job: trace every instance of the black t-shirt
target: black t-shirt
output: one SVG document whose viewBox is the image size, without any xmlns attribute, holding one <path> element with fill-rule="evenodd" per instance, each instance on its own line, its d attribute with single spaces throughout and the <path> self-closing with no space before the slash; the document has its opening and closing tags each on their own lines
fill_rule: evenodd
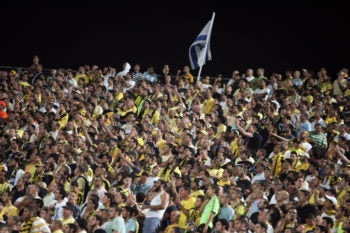
<svg viewBox="0 0 350 233">
<path fill-rule="evenodd" d="M 253 151 L 257 151 L 260 147 L 261 148 L 262 137 L 259 133 L 255 132 L 254 131 L 253 137 L 249 138 L 248 137 L 247 148 Z"/>
<path fill-rule="evenodd" d="M 279 220 L 282 218 L 282 213 L 285 212 L 285 207 L 286 209 L 285 205 L 282 205 L 279 211 L 278 207 L 275 206 L 271 207 L 270 212 L 271 213 L 270 216 L 270 222 L 273 228 L 276 228 Z"/>
<path fill-rule="evenodd" d="M 305 224 L 305 220 L 306 216 L 310 213 L 312 213 L 316 216 L 317 215 L 317 211 L 316 207 L 310 204 L 307 204 L 303 206 L 298 206 L 297 208 L 298 218 L 298 222 L 302 224 Z"/>
<path fill-rule="evenodd" d="M 243 194 L 244 192 L 244 190 L 250 190 L 251 192 L 252 188 L 252 184 L 251 181 L 247 180 L 242 179 L 244 180 L 242 180 L 240 179 L 236 181 L 237 188 L 238 187 L 240 187 L 242 191 Z M 245 199 L 246 198 L 246 194 L 244 194 Z"/>
</svg>

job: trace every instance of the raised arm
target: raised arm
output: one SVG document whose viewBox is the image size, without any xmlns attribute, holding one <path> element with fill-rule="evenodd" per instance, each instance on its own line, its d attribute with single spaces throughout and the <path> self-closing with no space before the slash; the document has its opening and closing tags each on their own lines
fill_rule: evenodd
<svg viewBox="0 0 350 233">
<path fill-rule="evenodd" d="M 252 138 L 253 136 L 253 134 L 246 131 L 240 126 L 240 120 L 236 118 L 236 126 L 240 133 L 245 136 L 248 137 Z"/>
</svg>

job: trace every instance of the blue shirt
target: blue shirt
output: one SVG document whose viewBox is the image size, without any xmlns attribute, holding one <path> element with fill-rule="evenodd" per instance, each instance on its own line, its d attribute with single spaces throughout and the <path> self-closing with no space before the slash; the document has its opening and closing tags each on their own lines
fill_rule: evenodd
<svg viewBox="0 0 350 233">
<path fill-rule="evenodd" d="M 228 221 L 228 222 L 232 220 L 233 220 L 234 214 L 234 209 L 230 206 L 226 206 L 228 207 L 221 207 L 219 211 L 219 214 L 218 219 L 224 219 Z"/>
<path fill-rule="evenodd" d="M 297 130 L 297 136 L 300 136 L 301 132 L 304 131 L 310 132 L 311 130 L 311 123 L 307 121 L 304 123 L 300 123 L 300 124 Z"/>
<path fill-rule="evenodd" d="M 156 73 L 153 73 L 151 74 L 146 71 L 143 75 L 145 79 L 152 83 L 154 83 L 158 81 L 158 78 Z"/>
</svg>

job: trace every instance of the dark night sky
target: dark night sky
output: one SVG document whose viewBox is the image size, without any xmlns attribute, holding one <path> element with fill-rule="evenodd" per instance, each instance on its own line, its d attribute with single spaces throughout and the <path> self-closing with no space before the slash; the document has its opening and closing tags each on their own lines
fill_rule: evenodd
<svg viewBox="0 0 350 233">
<path fill-rule="evenodd" d="M 149 65 L 155 66 L 156 71 L 160 71 L 163 64 L 169 63 L 173 72 L 189 63 L 188 48 L 198 34 L 211 17 L 214 10 L 216 14 L 212 36 L 211 49 L 214 59 L 203 67 L 203 74 L 215 75 L 219 73 L 230 76 L 234 68 L 243 71 L 247 68 L 265 67 L 268 75 L 273 71 L 282 72 L 289 68 L 310 68 L 316 70 L 323 66 L 329 69 L 333 77 L 340 68 L 349 67 L 350 37 L 350 18 L 348 8 L 338 4 L 313 5 L 296 2 L 282 5 L 271 2 L 257 3 L 246 1 L 232 3 L 202 4 L 158 3 L 154 2 L 142 3 L 108 3 L 95 1 L 82 4 L 70 4 L 64 3 L 52 5 L 14 3 L 2 6 L 0 17 L 1 26 L 0 43 L 0 65 L 17 66 L 29 66 L 34 53 L 39 55 L 44 68 L 58 67 L 73 68 L 86 64 L 111 65 L 119 69 L 124 61 L 128 61 L 132 64 L 138 63 L 143 66 L 143 70 Z M 196 69 L 193 73 L 198 74 Z"/>
</svg>

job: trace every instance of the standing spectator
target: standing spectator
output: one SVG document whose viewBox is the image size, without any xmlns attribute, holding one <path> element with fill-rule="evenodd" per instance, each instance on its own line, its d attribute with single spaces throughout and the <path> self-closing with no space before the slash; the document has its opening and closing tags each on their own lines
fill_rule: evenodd
<svg viewBox="0 0 350 233">
<path fill-rule="evenodd" d="M 71 223 L 67 225 L 64 229 L 64 233 L 78 233 L 78 227 L 75 223 Z"/>
<path fill-rule="evenodd" d="M 20 166 L 19 164 L 20 160 L 20 157 L 16 157 L 16 155 L 12 157 L 11 157 L 7 164 L 8 169 L 10 174 L 9 183 L 12 187 L 16 186 L 18 181 L 20 177 L 24 175 L 25 172 L 23 170 Z"/>
<path fill-rule="evenodd" d="M 54 233 L 63 233 L 62 228 L 63 230 L 63 225 L 61 220 L 52 220 L 50 226 L 51 232 Z"/>
<path fill-rule="evenodd" d="M 66 193 L 64 189 L 62 184 L 59 184 L 57 188 L 54 192 L 55 196 L 55 199 L 48 207 L 54 211 L 53 218 L 54 219 L 62 219 L 63 217 L 63 206 L 65 206 L 67 202 Z"/>
<path fill-rule="evenodd" d="M 270 89 L 267 88 L 266 81 L 267 80 L 263 79 L 259 81 L 260 85 L 256 88 L 255 89 L 253 93 L 253 97 L 258 98 L 260 98 L 264 100 L 265 101 L 267 100 L 270 94 Z"/>
<path fill-rule="evenodd" d="M 234 219 L 234 212 L 233 208 L 229 205 L 231 199 L 228 193 L 224 193 L 219 196 L 220 203 L 220 208 L 218 217 L 219 219 L 223 219 L 229 222 Z"/>
<path fill-rule="evenodd" d="M 139 232 L 139 224 L 135 216 L 137 216 L 138 212 L 138 210 L 133 207 L 127 206 L 126 206 L 122 208 L 122 211 L 125 224 L 125 229 L 126 233 L 135 232 Z"/>
<path fill-rule="evenodd" d="M 184 80 L 185 82 L 185 84 L 187 80 L 187 83 L 194 84 L 194 78 L 192 74 L 190 72 L 190 67 L 188 66 L 184 66 L 182 71 L 182 75 L 181 72 L 181 70 L 178 70 L 176 79 L 179 83 L 180 80 Z"/>
<path fill-rule="evenodd" d="M 143 73 L 143 75 L 144 79 L 145 79 L 152 84 L 155 84 L 158 80 L 157 74 L 154 72 L 154 68 L 153 66 L 149 66 L 147 69 L 147 71 Z"/>
<path fill-rule="evenodd" d="M 77 204 L 78 195 L 77 194 L 75 191 L 71 190 L 68 196 L 68 202 L 66 202 L 72 204 L 75 208 L 74 213 L 73 215 L 75 219 L 79 219 L 80 215 L 80 205 Z"/>
<path fill-rule="evenodd" d="M 78 219 L 76 222 L 76 223 L 78 227 L 78 233 L 87 233 L 87 228 L 88 222 L 84 219 Z"/>
<path fill-rule="evenodd" d="M 88 165 L 86 164 L 80 164 L 75 171 L 75 175 L 72 179 L 71 182 L 75 181 L 78 183 L 78 187 L 79 189 L 83 194 L 83 198 L 82 202 L 84 202 L 90 189 L 90 184 L 86 175 L 88 171 Z"/>
<path fill-rule="evenodd" d="M 213 92 L 214 91 L 210 88 L 208 88 L 205 93 L 206 95 L 206 97 L 202 103 L 203 107 L 203 113 L 206 114 L 210 114 L 215 104 L 215 101 L 213 97 L 212 98 Z"/>
<path fill-rule="evenodd" d="M 322 125 L 320 124 L 315 124 L 315 130 L 310 133 L 309 140 L 312 144 L 313 142 L 314 147 L 327 148 L 328 144 L 327 142 L 327 138 L 325 134 L 325 133 L 322 132 Z"/>
<path fill-rule="evenodd" d="M 23 210 L 22 217 L 22 221 L 23 223 L 20 228 L 19 232 L 28 232 L 32 233 L 36 232 L 45 233 L 51 233 L 51 231 L 47 224 L 45 220 L 35 215 L 37 210 L 35 207 L 31 206 L 25 206 Z"/>
<path fill-rule="evenodd" d="M 257 222 L 259 223 L 255 224 L 254 231 L 256 233 L 267 233 L 268 227 L 268 225 L 264 222 Z"/>
<path fill-rule="evenodd" d="M 276 90 L 278 90 L 278 85 L 277 78 L 273 75 L 271 76 L 270 77 L 270 81 L 268 85 L 267 84 L 267 89 L 271 90 L 269 92 L 269 98 L 273 97 L 274 93 L 275 95 Z"/>
<path fill-rule="evenodd" d="M 306 189 L 301 189 L 299 195 L 299 200 L 297 204 L 298 222 L 304 224 L 305 224 L 306 215 L 309 213 L 313 213 L 315 215 L 317 214 L 317 210 L 315 206 L 309 203 L 310 196 L 311 194 L 310 190 Z"/>
<path fill-rule="evenodd" d="M 251 83 L 252 88 L 254 91 L 261 86 L 261 81 L 263 80 L 267 81 L 267 77 L 263 76 L 265 75 L 265 71 L 264 68 L 258 68 L 257 71 L 257 76 Z"/>
<path fill-rule="evenodd" d="M 333 95 L 335 96 L 339 96 L 337 95 L 343 96 L 346 90 L 347 86 L 346 72 L 340 71 L 339 70 L 337 79 L 333 82 Z"/>
<path fill-rule="evenodd" d="M 164 64 L 162 69 L 161 74 L 158 81 L 159 81 L 159 83 L 163 85 L 168 83 L 167 82 L 166 79 L 169 77 L 170 77 L 170 80 L 168 82 L 170 84 L 174 84 L 174 80 L 172 80 L 173 76 L 170 72 L 170 66 L 168 64 Z"/>
<path fill-rule="evenodd" d="M 35 72 L 35 67 L 40 64 L 39 63 L 40 60 L 38 55 L 34 55 L 33 58 L 32 63 L 33 64 L 29 67 L 28 72 L 32 74 Z"/>
<path fill-rule="evenodd" d="M 245 143 L 248 150 L 255 154 L 258 149 L 261 148 L 262 138 L 262 137 L 259 132 L 257 126 L 254 124 L 250 124 L 246 130 L 240 125 L 241 121 L 239 118 L 236 118 L 236 126 L 239 131 L 242 135 L 246 137 L 245 139 L 246 143 Z"/>
<path fill-rule="evenodd" d="M 143 79 L 143 75 L 140 71 L 141 68 L 139 64 L 135 64 L 133 68 L 133 72 L 131 73 L 132 77 L 132 80 L 135 81 L 136 84 L 141 80 Z"/>
<path fill-rule="evenodd" d="M 101 229 L 101 225 L 104 223 L 103 219 L 100 215 L 96 215 L 91 217 L 89 222 L 88 223 L 88 229 L 89 231 L 87 232 L 94 232 L 99 229 Z"/>
<path fill-rule="evenodd" d="M 123 90 L 124 93 L 131 90 L 135 87 L 136 83 L 132 78 L 132 75 L 128 72 L 125 76 L 124 80 L 125 79 L 124 83 L 125 82 Z"/>
<path fill-rule="evenodd" d="M 62 222 L 63 226 L 66 226 L 71 223 L 75 223 L 76 221 L 73 215 L 74 215 L 75 210 L 76 210 L 74 205 L 68 202 L 67 202 L 65 206 L 61 207 L 63 208 L 63 215 Z"/>
<path fill-rule="evenodd" d="M 228 233 L 229 226 L 229 222 L 227 220 L 223 219 L 219 219 L 216 223 L 215 225 L 215 229 L 214 229 L 213 233 Z"/>
<path fill-rule="evenodd" d="M 171 210 L 170 217 L 170 224 L 165 228 L 164 233 L 169 233 L 173 232 L 173 230 L 177 228 L 180 229 L 180 233 L 181 231 L 182 233 L 181 228 L 179 228 L 179 224 L 177 223 L 179 223 L 180 213 L 178 210 L 173 210 L 172 212 Z"/>
<path fill-rule="evenodd" d="M 232 73 L 231 79 L 227 82 L 227 86 L 232 86 L 233 92 L 234 90 L 235 92 L 235 88 L 233 88 L 235 85 L 238 89 L 238 83 L 240 78 L 239 73 L 239 71 L 238 70 L 234 70 Z"/>
<path fill-rule="evenodd" d="M 285 216 L 284 215 L 278 223 L 277 227 L 275 228 L 275 232 L 278 233 L 280 233 L 287 229 L 292 228 L 296 228 L 298 222 L 297 217 L 298 212 L 297 211 L 294 207 L 290 207 L 292 208 L 289 208 Z"/>
<path fill-rule="evenodd" d="M 104 198 L 105 194 L 106 192 L 107 194 L 107 190 L 103 187 L 103 178 L 100 176 L 96 176 L 95 178 L 94 176 L 93 186 L 94 184 L 94 189 L 97 193 L 99 197 L 99 201 L 102 202 Z"/>
<path fill-rule="evenodd" d="M 105 223 L 101 228 L 106 230 L 107 233 L 111 233 L 114 231 L 112 230 L 117 230 L 118 233 L 126 233 L 125 229 L 125 225 L 124 220 L 122 217 L 122 209 L 115 204 L 112 204 L 110 209 L 109 210 L 109 215 L 110 221 Z"/>
<path fill-rule="evenodd" d="M 157 232 L 159 227 L 166 208 L 168 204 L 169 200 L 169 196 L 168 193 L 163 189 L 166 185 L 165 181 L 159 179 L 159 180 L 155 182 L 152 188 L 152 192 L 147 198 L 146 196 L 145 202 L 142 207 L 143 210 L 147 209 L 143 226 L 143 232 L 153 233 Z"/>
<path fill-rule="evenodd" d="M 253 69 L 250 68 L 246 70 L 246 75 L 245 79 L 250 83 L 253 83 L 251 82 L 255 79 L 254 74 L 254 73 Z"/>
<path fill-rule="evenodd" d="M 220 207 L 220 203 L 217 194 L 219 190 L 218 186 L 211 184 L 210 184 L 207 189 L 206 193 L 207 197 L 207 202 L 204 207 L 200 220 L 200 228 L 204 230 L 201 231 L 204 233 L 210 232 L 213 227 L 213 223 L 214 217 L 218 214 Z"/>
<path fill-rule="evenodd" d="M 297 134 L 299 137 L 302 131 L 311 132 L 311 124 L 308 119 L 308 114 L 306 113 L 301 113 L 300 116 L 300 120 L 296 122 L 296 126 Z"/>
<path fill-rule="evenodd" d="M 303 81 L 301 78 L 301 74 L 299 70 L 295 70 L 293 73 L 293 85 L 297 87 L 298 90 L 301 90 L 302 87 L 304 82 Z"/>
<path fill-rule="evenodd" d="M 4 203 L 4 207 L 2 212 L 8 217 L 17 216 L 18 216 L 18 210 L 13 204 L 12 206 L 11 196 L 11 192 L 9 190 L 5 190 L 2 194 L 2 199 Z"/>
<path fill-rule="evenodd" d="M 347 141 L 350 141 L 350 135 L 348 131 L 348 127 L 344 124 L 340 124 L 342 125 L 339 125 L 338 129 L 339 133 L 334 139 L 334 141 L 338 141 L 340 137 L 344 137 Z"/>
<path fill-rule="evenodd" d="M 178 224 L 180 229 L 184 231 L 186 231 L 188 228 L 188 218 L 189 210 L 193 208 L 194 208 L 196 199 L 193 197 L 191 197 L 191 187 L 188 185 L 183 185 L 179 190 L 179 197 L 177 201 L 177 206 L 180 211 L 180 214 Z M 180 200 L 181 197 L 181 202 Z"/>
<path fill-rule="evenodd" d="M 320 113 L 318 112 L 316 112 L 313 117 L 313 121 L 311 123 L 311 130 L 314 131 L 315 129 L 316 124 L 320 124 L 323 128 L 326 128 L 327 126 L 325 121 L 324 120 L 323 118 L 322 120 Z M 350 140 L 350 136 L 349 134 L 349 138 Z"/>
</svg>

